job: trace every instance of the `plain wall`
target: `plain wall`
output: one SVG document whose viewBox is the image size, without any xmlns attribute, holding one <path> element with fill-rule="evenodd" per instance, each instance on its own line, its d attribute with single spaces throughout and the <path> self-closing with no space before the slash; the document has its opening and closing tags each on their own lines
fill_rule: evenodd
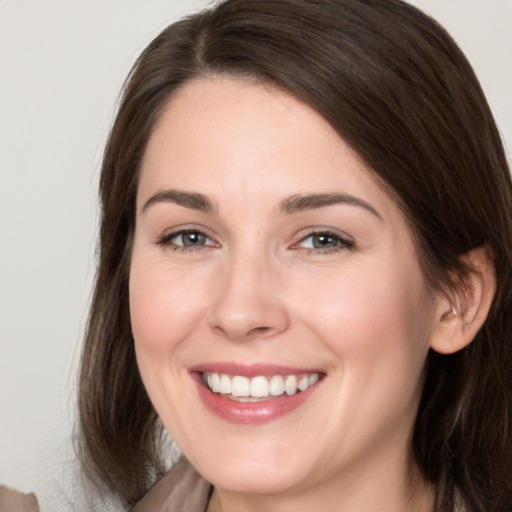
<svg viewBox="0 0 512 512">
<path fill-rule="evenodd" d="M 112 118 L 119 89 L 136 56 L 150 39 L 172 20 L 209 2 L 199 0 L 0 0 L 0 482 L 28 491 L 39 491 L 50 482 L 62 486 L 57 468 L 73 457 L 70 440 L 75 413 L 74 388 L 79 346 L 83 332 L 95 266 L 94 254 L 97 225 L 96 187 L 103 146 Z M 429 12 L 449 30 L 472 62 L 494 111 L 510 156 L 512 139 L 512 0 L 419 0 L 412 2 Z"/>
</svg>

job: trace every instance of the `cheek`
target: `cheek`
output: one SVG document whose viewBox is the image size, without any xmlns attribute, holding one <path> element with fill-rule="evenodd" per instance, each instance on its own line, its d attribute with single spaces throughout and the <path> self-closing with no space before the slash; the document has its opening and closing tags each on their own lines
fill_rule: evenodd
<svg viewBox="0 0 512 512">
<path fill-rule="evenodd" d="M 356 450 L 366 443 L 370 446 L 384 435 L 408 436 L 415 416 L 423 385 L 423 368 L 428 351 L 433 310 L 431 297 L 420 271 L 404 272 L 399 267 L 387 266 L 385 273 L 377 266 L 365 266 L 364 271 L 337 276 L 329 286 L 303 297 L 303 318 L 307 318 L 308 329 L 321 339 L 332 354 L 330 373 L 333 378 L 331 406 L 323 419 L 324 431 L 337 439 L 351 439 L 351 449 Z M 337 435 L 341 428 L 343 435 Z"/>
<path fill-rule="evenodd" d="M 185 416 L 191 402 L 183 385 L 183 361 L 181 348 L 202 317 L 204 298 L 197 284 L 198 277 L 186 272 L 173 270 L 152 256 L 147 256 L 135 247 L 130 271 L 129 296 L 131 323 L 138 367 L 147 392 L 154 406 L 165 425 L 171 431 L 176 431 L 175 423 L 177 417 Z"/>
<path fill-rule="evenodd" d="M 173 350 L 180 340 L 184 340 L 203 315 L 205 298 L 203 289 L 198 286 L 198 277 L 183 271 L 176 271 L 143 259 L 135 254 L 132 263 L 130 274 L 130 309 L 132 332 L 137 344 L 156 355 Z"/>
<path fill-rule="evenodd" d="M 385 262 L 352 269 L 348 272 L 334 272 L 328 286 L 318 287 L 311 281 L 310 292 L 299 301 L 310 328 L 316 330 L 340 361 L 345 372 L 356 366 L 360 375 L 367 378 L 371 373 L 371 380 L 376 381 L 376 376 L 392 373 L 404 379 L 420 373 L 428 350 L 434 310 L 433 302 L 420 269 L 415 265 L 408 269 L 398 261 Z"/>
</svg>

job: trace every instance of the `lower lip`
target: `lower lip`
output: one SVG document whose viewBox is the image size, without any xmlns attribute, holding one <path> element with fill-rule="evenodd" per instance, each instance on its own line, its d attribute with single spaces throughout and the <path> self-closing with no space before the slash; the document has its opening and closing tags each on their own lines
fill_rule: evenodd
<svg viewBox="0 0 512 512">
<path fill-rule="evenodd" d="M 289 413 L 301 406 L 311 395 L 317 387 L 319 383 L 306 390 L 293 395 L 285 395 L 264 401 L 256 402 L 240 402 L 226 398 L 212 392 L 206 387 L 202 383 L 201 379 L 194 379 L 198 388 L 199 394 L 203 402 L 208 409 L 217 416 L 226 421 L 237 424 L 247 424 L 256 425 L 266 423 L 276 419 Z"/>
</svg>

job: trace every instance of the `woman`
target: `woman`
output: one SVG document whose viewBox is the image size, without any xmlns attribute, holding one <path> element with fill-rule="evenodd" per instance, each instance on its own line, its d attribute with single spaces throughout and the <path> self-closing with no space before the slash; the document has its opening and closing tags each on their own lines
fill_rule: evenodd
<svg viewBox="0 0 512 512">
<path fill-rule="evenodd" d="M 80 410 L 84 461 L 129 507 L 140 501 L 134 510 L 418 510 L 512 510 L 511 355 L 512 186 L 502 144 L 488 105 L 468 62 L 443 29 L 413 7 L 396 0 L 276 0 L 229 0 L 170 26 L 149 45 L 132 69 L 105 153 L 100 185 L 102 212 L 98 276 L 82 360 Z M 183 459 L 148 493 L 149 486 L 164 474 L 163 426 L 183 453 Z"/>
</svg>

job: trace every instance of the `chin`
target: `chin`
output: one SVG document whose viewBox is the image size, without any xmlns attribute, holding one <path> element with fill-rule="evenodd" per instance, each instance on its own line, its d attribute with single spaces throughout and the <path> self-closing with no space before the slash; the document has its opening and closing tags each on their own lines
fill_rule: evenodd
<svg viewBox="0 0 512 512">
<path fill-rule="evenodd" d="M 210 450 L 205 446 L 201 453 L 187 457 L 201 475 L 216 487 L 230 492 L 248 494 L 278 494 L 287 492 L 304 485 L 308 479 L 312 465 L 304 460 L 297 460 L 297 451 L 285 445 L 277 446 L 263 441 L 257 442 L 250 442 L 250 447 L 246 447 L 234 440 L 227 447 L 222 443 Z"/>
<path fill-rule="evenodd" d="M 217 488 L 234 493 L 266 495 L 281 494 L 292 491 L 293 489 L 301 487 L 307 479 L 305 475 L 299 474 L 295 471 L 289 471 L 281 465 L 270 467 L 270 465 L 255 465 L 241 461 L 240 464 L 227 463 L 221 470 L 217 467 L 212 471 L 207 470 L 201 474 Z"/>
</svg>

